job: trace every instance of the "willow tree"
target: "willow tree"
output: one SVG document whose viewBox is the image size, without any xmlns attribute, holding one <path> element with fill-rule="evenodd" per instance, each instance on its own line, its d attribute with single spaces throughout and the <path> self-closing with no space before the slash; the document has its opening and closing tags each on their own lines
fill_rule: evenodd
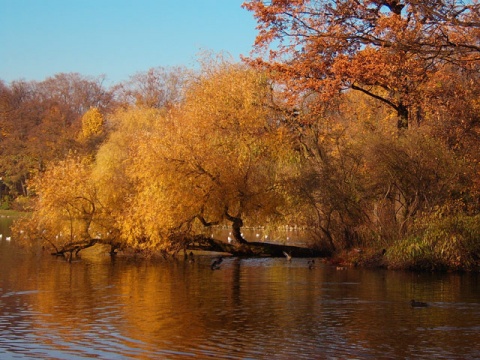
<svg viewBox="0 0 480 360">
<path fill-rule="evenodd" d="M 147 136 L 138 148 L 137 160 L 131 169 L 141 188 L 133 202 L 131 219 L 137 219 L 148 232 L 160 238 L 183 240 L 204 228 L 225 221 L 232 223 L 232 234 L 238 243 L 245 243 L 240 231 L 246 219 L 253 222 L 272 220 L 279 215 L 278 209 L 282 207 L 284 190 L 283 184 L 285 163 L 294 163 L 294 158 L 289 156 L 289 140 L 277 120 L 277 115 L 269 104 L 272 90 L 266 77 L 262 74 L 243 65 L 233 64 L 221 60 L 206 63 L 197 77 L 191 79 L 186 90 L 184 103 L 164 119 L 161 126 Z"/>
<path fill-rule="evenodd" d="M 161 236 L 160 228 L 152 228 L 145 224 L 150 219 L 161 226 L 164 213 L 157 208 L 153 197 L 146 203 L 140 205 L 140 196 L 150 184 L 154 184 L 156 180 L 153 176 L 147 183 L 141 181 L 142 178 L 152 176 L 151 169 L 147 169 L 143 174 L 139 172 L 139 166 L 146 161 L 153 149 L 153 139 L 158 136 L 163 137 L 166 123 L 166 119 L 162 110 L 153 108 L 140 108 L 136 107 L 118 111 L 112 118 L 114 130 L 107 141 L 100 148 L 96 156 L 95 166 L 92 171 L 92 177 L 99 188 L 98 195 L 99 202 L 106 208 L 109 216 L 105 218 L 105 226 L 111 234 L 115 234 L 120 245 L 139 250 L 153 250 L 170 251 L 170 244 L 168 239 Z M 163 168 L 161 157 L 153 167 L 158 168 Z M 159 187 L 158 192 L 163 191 Z"/>
<path fill-rule="evenodd" d="M 30 183 L 30 188 L 36 195 L 36 202 L 32 216 L 21 218 L 14 226 L 15 235 L 20 243 L 27 245 L 40 245 L 44 248 L 50 249 L 54 254 L 70 254 L 70 259 L 73 252 L 77 253 L 81 250 L 91 246 L 98 242 L 103 242 L 116 247 L 116 242 L 103 225 L 105 218 L 108 214 L 97 198 L 98 188 L 92 177 L 93 164 L 90 159 L 70 155 L 67 159 L 50 164 L 44 172 L 38 173 Z"/>
</svg>

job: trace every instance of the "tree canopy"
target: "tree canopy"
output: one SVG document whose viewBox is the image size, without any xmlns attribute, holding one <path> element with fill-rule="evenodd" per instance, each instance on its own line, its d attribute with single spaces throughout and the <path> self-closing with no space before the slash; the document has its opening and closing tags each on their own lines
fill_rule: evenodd
<svg viewBox="0 0 480 360">
<path fill-rule="evenodd" d="M 386 104 L 395 110 L 399 116 L 398 127 L 405 128 L 419 105 L 418 100 L 424 84 L 445 67 L 452 66 L 477 72 L 480 55 L 480 5 L 476 2 L 451 1 L 367 0 L 358 1 L 348 0 L 341 1 L 307 0 L 273 1 L 251 0 L 244 3 L 244 7 L 253 12 L 258 22 L 259 32 L 255 43 L 257 52 L 262 54 L 264 50 L 269 50 L 264 58 L 251 58 L 250 62 L 259 64 L 270 69 L 290 86 L 292 94 L 296 97 L 315 92 L 328 99 L 346 89 L 358 90 Z"/>
<path fill-rule="evenodd" d="M 0 173 L 10 196 L 27 195 L 27 188 L 26 183 L 32 173 L 38 170 L 43 170 L 48 162 L 64 158 L 72 151 L 83 151 L 83 144 L 78 143 L 78 136 L 82 128 L 82 117 L 91 107 L 95 107 L 102 116 L 106 114 L 113 108 L 114 104 L 111 92 L 104 88 L 102 78 L 88 78 L 75 73 L 67 74 L 61 73 L 40 82 L 15 81 L 8 86 L 1 84 L 0 89 Z"/>
</svg>

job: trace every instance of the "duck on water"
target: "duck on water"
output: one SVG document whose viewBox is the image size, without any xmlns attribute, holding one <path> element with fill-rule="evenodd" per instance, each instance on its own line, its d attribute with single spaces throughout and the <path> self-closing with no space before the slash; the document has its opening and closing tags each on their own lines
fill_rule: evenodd
<svg viewBox="0 0 480 360">
<path fill-rule="evenodd" d="M 218 257 L 218 258 L 212 261 L 211 266 L 210 266 L 212 270 L 216 270 L 220 269 L 220 264 L 222 263 L 223 259 L 223 257 Z"/>
<path fill-rule="evenodd" d="M 412 299 L 410 302 L 411 306 L 414 307 L 428 307 L 428 304 L 426 302 L 422 302 L 418 301 Z"/>
</svg>

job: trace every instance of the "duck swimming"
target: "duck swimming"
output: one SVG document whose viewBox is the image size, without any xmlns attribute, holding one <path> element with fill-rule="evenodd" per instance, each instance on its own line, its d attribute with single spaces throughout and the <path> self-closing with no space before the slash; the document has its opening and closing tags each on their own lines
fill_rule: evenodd
<svg viewBox="0 0 480 360">
<path fill-rule="evenodd" d="M 412 299 L 410 302 L 411 306 L 414 307 L 428 307 L 428 304 L 425 302 L 416 301 Z"/>
<path fill-rule="evenodd" d="M 217 270 L 220 269 L 220 264 L 222 263 L 223 259 L 224 258 L 220 257 L 212 261 L 211 265 L 211 269 L 213 270 Z"/>
</svg>

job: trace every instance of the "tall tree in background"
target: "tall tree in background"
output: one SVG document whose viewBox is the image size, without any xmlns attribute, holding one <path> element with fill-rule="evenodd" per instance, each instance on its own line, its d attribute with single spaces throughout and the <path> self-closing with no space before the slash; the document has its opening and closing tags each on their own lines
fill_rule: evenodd
<svg viewBox="0 0 480 360">
<path fill-rule="evenodd" d="M 91 107 L 95 107 L 100 113 L 104 115 L 111 111 L 114 105 L 112 93 L 103 87 L 103 78 L 88 78 L 75 73 L 67 74 L 61 73 L 40 82 L 14 81 L 9 86 L 2 84 L 0 92 L 0 174 L 10 196 L 26 195 L 26 181 L 33 171 L 43 171 L 48 161 L 64 159 L 72 150 L 81 150 L 82 144 L 77 143 L 78 135 L 82 128 L 81 118 Z"/>
<path fill-rule="evenodd" d="M 34 127 L 40 122 L 38 118 L 38 106 L 35 106 L 33 84 L 21 81 L 13 83 L 9 86 L 2 84 L 0 90 L 0 171 L 2 191 L 2 195 L 22 194 L 26 196 L 26 182 L 30 169 L 37 168 L 39 164 L 36 160 L 34 156 L 29 150 L 29 135 Z"/>
<path fill-rule="evenodd" d="M 117 85 L 114 90 L 119 103 L 125 105 L 131 105 L 161 109 L 168 109 L 179 103 L 183 96 L 185 85 L 189 72 L 186 68 L 178 67 L 165 68 L 163 67 L 152 68 L 145 72 L 140 72 L 130 77 L 128 81 Z"/>
<path fill-rule="evenodd" d="M 358 90 L 386 104 L 395 110 L 398 116 L 398 128 L 406 128 L 414 117 L 420 115 L 418 100 L 424 84 L 447 65 L 469 70 L 477 70 L 480 57 L 480 5 L 475 1 L 359 0 L 328 1 L 324 0 L 251 0 L 244 3 L 244 7 L 253 12 L 258 22 L 259 32 L 255 44 L 258 52 L 269 50 L 267 58 L 249 59 L 270 69 L 288 83 L 293 95 L 298 97 L 312 92 L 321 94 L 325 100 L 345 89 Z"/>
</svg>

